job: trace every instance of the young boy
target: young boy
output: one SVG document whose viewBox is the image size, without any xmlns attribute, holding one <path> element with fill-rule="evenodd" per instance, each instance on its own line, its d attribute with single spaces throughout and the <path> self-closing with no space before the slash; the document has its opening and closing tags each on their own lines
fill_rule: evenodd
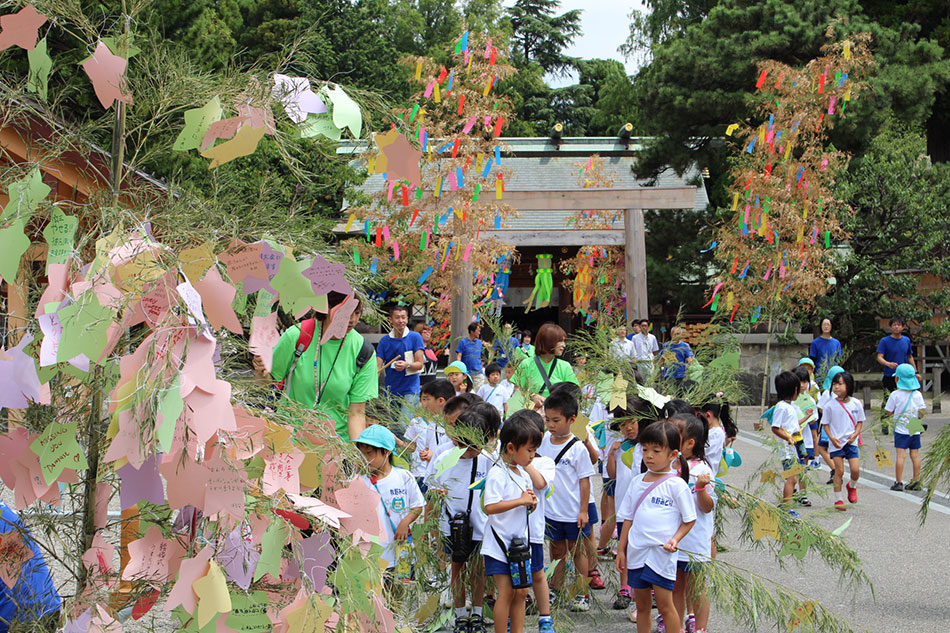
<svg viewBox="0 0 950 633">
<path fill-rule="evenodd" d="M 406 436 L 407 441 L 415 441 L 421 464 L 417 476 L 421 478 L 422 483 L 434 470 L 434 463 L 435 459 L 447 445 L 448 449 L 452 448 L 451 440 L 447 436 L 439 421 L 443 414 L 446 402 L 454 397 L 454 387 L 447 379 L 437 379 L 421 387 L 420 404 L 427 418 L 418 417 L 414 418 L 407 429 Z M 414 460 L 414 474 L 417 473 Z"/>
<path fill-rule="evenodd" d="M 891 392 L 885 405 L 885 416 L 894 417 L 894 440 L 897 456 L 895 467 L 895 483 L 891 486 L 891 490 L 900 491 L 905 490 L 916 491 L 921 489 L 920 478 L 921 463 L 919 453 L 921 446 L 921 433 L 924 428 L 920 421 L 926 413 L 925 404 L 920 390 L 920 384 L 913 366 L 903 362 L 895 369 L 896 390 Z M 905 458 L 905 451 L 909 451 L 913 469 L 913 479 L 905 487 L 902 482 L 902 477 Z"/>
<path fill-rule="evenodd" d="M 494 608 L 494 633 L 523 633 L 524 625 L 526 588 L 514 589 L 507 555 L 514 539 L 519 538 L 526 544 L 530 542 L 529 527 L 529 514 L 536 508 L 538 500 L 533 490 L 533 482 L 525 469 L 530 466 L 543 435 L 531 421 L 520 419 L 506 421 L 500 432 L 501 461 L 493 466 L 486 477 L 483 500 L 487 521 L 481 550 L 485 563 L 486 576 L 493 576 L 498 593 Z"/>
<path fill-rule="evenodd" d="M 793 402 L 799 395 L 800 383 L 799 379 L 793 372 L 783 371 L 775 377 L 775 386 L 779 402 L 775 407 L 772 416 L 771 427 L 773 434 L 784 442 L 780 450 L 783 469 L 787 471 L 799 463 L 804 464 L 804 456 L 799 456 L 797 445 L 801 440 L 801 430 L 798 411 Z M 790 504 L 798 481 L 798 477 L 792 476 L 785 480 L 783 492 L 783 504 Z M 799 516 L 794 510 L 788 509 L 787 513 L 795 517 Z"/>
<path fill-rule="evenodd" d="M 578 401 L 566 390 L 555 389 L 544 402 L 544 418 L 548 430 L 537 453 L 555 460 L 556 470 L 552 495 L 545 506 L 546 534 L 551 541 L 550 550 L 551 561 L 562 560 L 557 566 L 551 583 L 555 591 L 560 591 L 563 587 L 568 552 L 573 552 L 575 570 L 580 577 L 587 578 L 589 569 L 586 551 L 586 540 L 590 535 L 588 508 L 590 497 L 590 479 L 594 472 L 587 446 L 572 434 L 571 429 L 578 412 Z M 570 607 L 575 611 L 587 611 L 591 608 L 589 595 L 578 595 Z"/>
<path fill-rule="evenodd" d="M 455 445 L 466 449 L 457 463 L 429 480 L 430 485 L 446 493 L 440 513 L 440 529 L 443 539 L 445 553 L 451 556 L 451 584 L 454 594 L 455 620 L 454 633 L 485 633 L 482 606 L 484 598 L 484 571 L 479 564 L 468 565 L 472 595 L 472 616 L 467 616 L 465 586 L 462 578 L 471 555 L 480 550 L 487 518 L 471 486 L 486 476 L 494 460 L 493 453 L 501 421 L 494 407 L 486 403 L 478 403 L 468 408 L 457 417 L 452 429 L 452 439 Z M 436 468 L 448 456 L 447 452 L 435 460 Z"/>
<path fill-rule="evenodd" d="M 507 400 L 511 395 L 506 388 L 501 385 L 501 375 L 502 369 L 497 363 L 492 363 L 487 366 L 485 371 L 487 379 L 487 383 L 481 386 L 475 394 L 480 397 L 486 402 L 493 405 L 497 410 L 502 419 L 507 418 Z"/>
<path fill-rule="evenodd" d="M 390 570 L 397 566 L 397 551 L 396 542 L 406 541 L 409 537 L 410 526 L 421 514 L 425 505 L 422 494 L 414 478 L 408 470 L 392 466 L 391 459 L 396 446 L 396 439 L 393 433 L 381 425 L 373 424 L 366 428 L 356 440 L 356 444 L 367 463 L 370 474 L 362 476 L 366 484 L 380 495 L 378 514 L 386 533 L 386 538 L 381 543 L 386 547 L 382 556 L 387 562 Z"/>
<path fill-rule="evenodd" d="M 809 466 L 816 468 L 820 466 L 820 462 L 816 461 L 816 448 L 818 440 L 818 427 L 817 402 L 811 395 L 811 375 L 804 366 L 800 365 L 792 371 L 800 381 L 799 394 L 794 402 L 797 412 L 805 451 Z M 801 505 L 808 507 L 812 505 L 810 500 L 804 495 L 806 479 L 802 478 L 799 488 L 802 494 L 798 499 Z"/>
</svg>

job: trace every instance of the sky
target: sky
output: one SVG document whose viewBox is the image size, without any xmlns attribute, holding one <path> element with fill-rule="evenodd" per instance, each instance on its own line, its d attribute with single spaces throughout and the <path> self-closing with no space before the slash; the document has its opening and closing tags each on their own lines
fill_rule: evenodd
<svg viewBox="0 0 950 633">
<path fill-rule="evenodd" d="M 583 34 L 576 39 L 573 45 L 566 50 L 567 55 L 585 58 L 615 59 L 625 64 L 628 74 L 632 74 L 637 70 L 632 61 L 627 62 L 617 49 L 627 38 L 629 31 L 629 13 L 634 8 L 644 10 L 642 0 L 561 0 L 559 14 L 572 9 L 581 9 L 581 23 Z M 576 77 L 558 78 L 548 77 L 548 83 L 556 88 L 577 82 Z"/>
</svg>

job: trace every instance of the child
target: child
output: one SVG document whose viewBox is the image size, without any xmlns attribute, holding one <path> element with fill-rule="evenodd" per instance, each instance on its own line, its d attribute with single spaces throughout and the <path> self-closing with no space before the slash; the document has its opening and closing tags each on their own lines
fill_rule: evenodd
<svg viewBox="0 0 950 633">
<path fill-rule="evenodd" d="M 538 506 L 529 516 L 532 575 L 532 586 L 539 613 L 539 633 L 553 633 L 553 620 L 550 614 L 550 591 L 544 569 L 544 548 L 545 526 L 544 508 L 547 494 L 555 477 L 555 462 L 550 458 L 536 454 L 530 465 L 525 469 L 531 478 L 534 492 L 538 500 Z M 543 417 L 534 410 L 524 409 L 513 413 L 509 420 L 516 418 L 525 419 L 534 424 L 543 436 L 545 429 Z"/>
<path fill-rule="evenodd" d="M 387 561 L 389 569 L 396 567 L 396 541 L 406 541 L 409 537 L 410 526 L 422 513 L 424 506 L 423 496 L 414 478 L 409 471 L 392 466 L 391 461 L 396 444 L 396 438 L 390 430 L 378 424 L 373 424 L 364 429 L 356 441 L 357 447 L 368 464 L 370 475 L 364 475 L 364 481 L 380 495 L 380 501 L 378 509 L 379 516 L 386 533 L 386 538 L 380 542 L 385 548 L 382 558 Z"/>
<path fill-rule="evenodd" d="M 445 376 L 452 383 L 456 396 L 464 392 L 463 385 L 465 385 L 469 379 L 469 375 L 467 367 L 460 361 L 454 361 L 448 365 L 444 371 Z"/>
<path fill-rule="evenodd" d="M 710 466 L 714 473 L 718 474 L 723 453 L 727 444 L 734 440 L 737 435 L 737 429 L 731 418 L 729 403 L 708 402 L 703 404 L 699 413 L 706 420 L 708 428 L 708 439 L 703 451 L 707 462 Z"/>
<path fill-rule="evenodd" d="M 552 581 L 555 590 L 560 590 L 563 586 L 568 553 L 572 551 L 576 573 L 582 577 L 588 577 L 588 566 L 585 539 L 591 535 L 589 521 L 590 479 L 594 472 L 589 453 L 584 443 L 574 436 L 570 429 L 578 413 L 578 402 L 566 389 L 555 389 L 544 402 L 544 414 L 547 431 L 537 453 L 555 460 L 556 470 L 552 495 L 545 506 L 546 535 L 551 540 L 550 549 L 551 560 L 563 560 L 556 568 Z M 577 595 L 570 608 L 575 611 L 589 611 L 590 600 L 588 595 Z"/>
<path fill-rule="evenodd" d="M 487 366 L 485 371 L 487 382 L 479 388 L 476 395 L 480 397 L 486 402 L 494 406 L 497 410 L 502 419 L 507 418 L 507 401 L 510 396 L 506 388 L 501 385 L 501 368 L 497 363 L 492 363 Z"/>
<path fill-rule="evenodd" d="M 444 430 L 438 421 L 443 414 L 446 402 L 454 397 L 454 387 L 447 379 L 437 379 L 421 386 L 420 405 L 425 414 L 426 418 L 418 417 L 412 420 L 406 432 L 407 440 L 415 441 L 420 461 L 423 465 L 420 469 L 422 482 L 434 471 L 434 460 L 446 446 L 451 449 L 452 445 Z M 415 434 L 415 438 L 411 437 L 410 433 Z"/>
<path fill-rule="evenodd" d="M 799 455 L 799 445 L 803 443 L 800 432 L 799 413 L 793 402 L 799 396 L 800 381 L 794 373 L 787 371 L 783 371 L 775 377 L 775 386 L 778 400 L 772 416 L 771 427 L 773 434 L 784 442 L 780 449 L 783 470 L 788 470 L 798 463 L 804 463 L 804 448 L 802 444 Z M 783 504 L 791 504 L 798 479 L 795 475 L 785 479 L 783 491 Z M 795 517 L 799 515 L 793 510 L 787 509 L 788 513 Z"/>
<path fill-rule="evenodd" d="M 847 495 L 849 503 L 856 503 L 858 498 L 856 485 L 860 474 L 859 452 L 857 443 L 865 418 L 863 403 L 858 399 L 853 397 L 854 387 L 854 378 L 847 372 L 841 372 L 834 377 L 830 388 L 835 397 L 826 402 L 822 423 L 833 449 L 829 453 L 834 462 L 834 487 L 836 499 L 834 506 L 837 510 L 845 511 L 846 507 L 843 500 L 842 485 L 844 461 L 848 461 L 850 481 L 847 487 Z"/>
<path fill-rule="evenodd" d="M 799 411 L 799 416 L 807 460 L 816 467 L 821 464 L 815 461 L 816 453 L 815 449 L 818 441 L 818 427 L 817 403 L 812 394 L 810 373 L 804 365 L 800 365 L 793 370 L 800 382 L 799 395 L 794 404 Z"/>
<path fill-rule="evenodd" d="M 921 464 L 919 454 L 921 446 L 921 432 L 924 428 L 919 421 L 926 413 L 924 400 L 919 390 L 920 386 L 914 366 L 903 362 L 895 369 L 896 390 L 891 392 L 885 405 L 885 415 L 895 417 L 894 440 L 897 456 L 895 467 L 895 482 L 890 489 L 897 491 L 908 490 L 913 491 L 922 489 L 919 479 Z M 913 479 L 905 487 L 902 482 L 903 470 L 906 450 L 909 450 L 913 469 Z"/>
<path fill-rule="evenodd" d="M 614 441 L 610 448 L 607 458 L 607 473 L 614 480 L 615 492 L 615 499 L 621 503 L 634 476 L 634 472 L 639 473 L 642 456 L 642 451 L 636 441 L 638 433 L 638 422 L 635 417 L 631 417 L 627 410 L 618 408 L 614 410 L 615 419 L 619 419 L 618 427 L 623 439 Z M 626 609 L 630 606 L 632 599 L 632 592 L 624 577 L 621 577 L 621 583 L 616 600 L 613 604 L 613 609 L 620 610 Z M 633 451 L 629 467 L 623 460 L 623 455 L 629 451 Z M 622 522 L 617 521 L 617 528 L 618 538 L 622 530 Z"/>
<path fill-rule="evenodd" d="M 715 486 L 710 485 L 714 477 L 712 468 L 706 460 L 704 452 L 708 433 L 705 425 L 696 415 L 678 414 L 672 418 L 673 424 L 680 430 L 682 454 L 689 466 L 690 483 L 695 501 L 697 519 L 692 529 L 679 542 L 683 550 L 696 553 L 707 560 L 712 557 L 712 542 L 714 531 L 714 511 L 716 500 Z M 677 565 L 677 578 L 674 590 L 674 601 L 678 613 L 687 613 L 685 630 L 705 632 L 708 624 L 709 614 L 709 604 L 704 587 L 694 587 L 692 573 L 705 563 L 701 560 L 690 560 L 688 555 L 680 550 Z"/>
<path fill-rule="evenodd" d="M 530 543 L 529 513 L 536 508 L 538 500 L 533 490 L 533 483 L 525 470 L 531 463 L 542 440 L 542 434 L 530 420 L 519 418 L 508 420 L 502 427 L 500 435 L 502 461 L 490 468 L 485 482 L 483 502 L 487 520 L 481 551 L 484 558 L 486 576 L 493 576 L 498 593 L 494 608 L 494 628 L 496 633 L 523 633 L 527 588 L 513 588 L 508 558 L 508 552 L 514 538 L 521 539 L 525 544 Z"/>
<path fill-rule="evenodd" d="M 824 409 L 832 402 L 834 395 L 831 391 L 831 386 L 833 378 L 840 373 L 845 372 L 842 367 L 836 365 L 830 367 L 823 382 L 822 387 L 823 391 L 820 395 L 817 402 L 819 417 L 819 438 L 817 447 L 817 451 L 822 457 L 828 466 L 831 472 L 826 485 L 831 485 L 834 481 L 834 464 L 830 456 L 829 447 L 830 443 L 822 424 L 822 418 L 824 414 Z"/>
<path fill-rule="evenodd" d="M 648 471 L 635 476 L 618 508 L 618 519 L 624 520 L 618 547 L 617 568 L 634 590 L 637 613 L 637 633 L 650 633 L 652 621 L 648 616 L 651 608 L 651 587 L 655 598 L 658 610 L 665 622 L 683 622 L 672 600 L 677 568 L 677 550 L 679 542 L 689 532 L 696 520 L 695 504 L 687 482 L 689 475 L 689 466 L 679 453 L 680 435 L 676 428 L 667 421 L 657 421 L 639 432 L 638 439 L 643 448 L 643 461 Z M 677 477 L 670 465 L 674 460 L 678 461 L 681 477 Z"/>
<path fill-rule="evenodd" d="M 470 407 L 459 415 L 452 428 L 452 439 L 455 445 L 466 449 L 455 465 L 428 480 L 432 487 L 442 489 L 446 494 L 440 514 L 440 529 L 443 539 L 445 553 L 451 556 L 451 586 L 454 592 L 455 622 L 454 633 L 484 633 L 482 606 L 484 598 L 484 571 L 480 565 L 469 565 L 472 596 L 472 616 L 467 616 L 465 587 L 462 576 L 472 553 L 480 550 L 487 518 L 479 502 L 475 504 L 475 492 L 469 487 L 486 476 L 494 458 L 485 450 L 493 451 L 501 421 L 494 407 L 486 403 L 479 403 Z M 436 468 L 448 456 L 446 452 L 435 460 Z"/>
</svg>

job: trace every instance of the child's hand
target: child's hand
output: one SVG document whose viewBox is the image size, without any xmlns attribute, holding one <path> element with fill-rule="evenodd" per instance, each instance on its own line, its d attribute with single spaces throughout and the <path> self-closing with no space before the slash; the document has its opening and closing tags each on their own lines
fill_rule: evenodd
<svg viewBox="0 0 950 633">
<path fill-rule="evenodd" d="M 676 538 L 672 538 L 662 547 L 668 552 L 676 552 L 678 548 L 678 541 Z"/>
<path fill-rule="evenodd" d="M 711 482 L 711 475 L 708 473 L 703 473 L 697 477 L 695 484 L 695 488 L 701 488 L 707 485 Z"/>
<path fill-rule="evenodd" d="M 837 449 L 841 449 L 842 445 L 837 439 L 832 437 L 829 434 L 829 440 L 833 446 Z"/>
<path fill-rule="evenodd" d="M 424 461 L 431 461 L 433 454 L 431 450 L 425 449 L 420 452 L 420 458 Z"/>
<path fill-rule="evenodd" d="M 616 440 L 618 441 L 613 442 L 610 451 L 613 452 L 621 448 L 623 442 L 620 440 Z"/>
<path fill-rule="evenodd" d="M 533 507 L 537 505 L 537 498 L 533 491 L 529 490 L 524 490 L 519 500 L 521 505 Z"/>
<path fill-rule="evenodd" d="M 409 525 L 404 521 L 397 526 L 393 537 L 397 540 L 407 540 L 409 533 Z"/>
<path fill-rule="evenodd" d="M 586 509 L 579 512 L 577 519 L 577 525 L 580 530 L 582 530 L 586 527 L 589 522 L 589 517 Z"/>
<path fill-rule="evenodd" d="M 854 433 L 847 438 L 849 439 L 845 442 L 845 446 L 846 445 L 853 443 L 857 437 L 857 433 Z"/>
<path fill-rule="evenodd" d="M 621 579 L 626 579 L 626 575 L 627 571 L 626 566 L 626 553 L 623 549 L 618 547 L 615 564 L 617 569 L 621 575 Z"/>
<path fill-rule="evenodd" d="M 814 413 L 814 408 L 810 407 L 804 413 L 806 417 L 810 418 Z"/>
</svg>

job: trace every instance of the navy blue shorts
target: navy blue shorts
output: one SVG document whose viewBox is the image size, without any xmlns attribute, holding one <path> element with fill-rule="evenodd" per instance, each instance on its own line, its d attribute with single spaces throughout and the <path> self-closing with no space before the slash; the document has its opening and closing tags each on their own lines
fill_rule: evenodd
<svg viewBox="0 0 950 633">
<path fill-rule="evenodd" d="M 578 529 L 576 522 L 559 521 L 545 518 L 545 534 L 548 539 L 555 542 L 564 541 L 577 541 L 581 533 L 585 537 L 590 536 L 591 532 L 590 527 L 590 523 L 582 530 Z"/>
<path fill-rule="evenodd" d="M 589 525 L 593 525 L 597 523 L 599 519 L 596 503 L 590 502 L 588 506 L 588 511 Z"/>
<path fill-rule="evenodd" d="M 679 572 L 686 573 L 692 573 L 701 571 L 702 567 L 705 563 L 699 562 L 677 560 L 677 568 Z"/>
<path fill-rule="evenodd" d="M 510 568 L 507 561 L 501 561 L 489 556 L 484 555 L 485 571 L 486 576 L 502 575 L 506 576 L 510 576 Z"/>
<path fill-rule="evenodd" d="M 909 449 L 913 450 L 921 448 L 921 437 L 920 433 L 912 435 L 898 433 L 894 432 L 894 442 L 895 448 L 904 449 Z"/>
<path fill-rule="evenodd" d="M 806 455 L 808 459 L 814 459 L 815 455 L 815 449 L 813 448 L 806 448 Z"/>
<path fill-rule="evenodd" d="M 544 548 L 543 543 L 530 543 L 531 553 L 531 566 L 532 572 L 544 570 Z"/>
<path fill-rule="evenodd" d="M 628 569 L 627 584 L 634 589 L 649 589 L 654 587 L 658 587 L 672 591 L 675 584 L 675 580 L 670 580 L 657 574 L 648 566 L 644 566 L 636 569 Z"/>
<path fill-rule="evenodd" d="M 425 495 L 428 489 L 427 485 L 426 485 L 424 477 L 415 477 L 416 481 L 419 488 L 422 494 Z"/>
<path fill-rule="evenodd" d="M 847 444 L 840 449 L 831 451 L 830 454 L 831 458 L 842 457 L 845 459 L 859 459 L 859 448 L 853 444 Z"/>
<path fill-rule="evenodd" d="M 609 497 L 615 497 L 616 479 L 611 479 L 605 477 L 603 481 L 603 490 Z"/>
</svg>

